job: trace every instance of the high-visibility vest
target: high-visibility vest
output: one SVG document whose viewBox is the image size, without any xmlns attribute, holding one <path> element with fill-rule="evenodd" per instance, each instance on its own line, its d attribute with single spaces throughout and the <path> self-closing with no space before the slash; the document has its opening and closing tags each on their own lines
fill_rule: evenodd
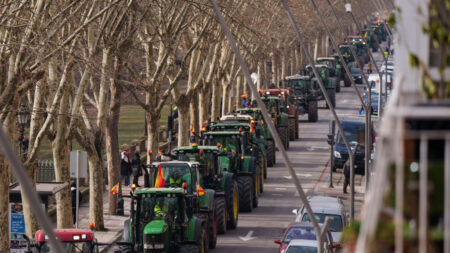
<svg viewBox="0 0 450 253">
<path fill-rule="evenodd" d="M 169 184 L 175 184 L 180 185 L 181 183 L 181 177 L 176 180 L 174 180 L 171 176 L 169 179 Z"/>
<path fill-rule="evenodd" d="M 168 207 L 167 205 L 163 205 L 162 209 L 158 204 L 156 206 L 155 204 L 154 212 L 156 216 L 163 216 L 167 214 L 168 212 Z"/>
</svg>

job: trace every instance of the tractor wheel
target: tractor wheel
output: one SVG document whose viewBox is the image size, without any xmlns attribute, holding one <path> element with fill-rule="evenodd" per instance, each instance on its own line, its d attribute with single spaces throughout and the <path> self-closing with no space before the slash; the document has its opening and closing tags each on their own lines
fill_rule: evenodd
<svg viewBox="0 0 450 253">
<path fill-rule="evenodd" d="M 287 135 L 287 128 L 285 127 L 280 127 L 278 133 L 279 131 L 279 136 L 282 142 L 285 149 L 287 149 L 288 136 Z"/>
<path fill-rule="evenodd" d="M 266 162 L 264 157 L 261 151 L 258 155 L 258 167 L 260 171 L 260 181 L 259 192 L 262 193 L 263 191 L 263 187 L 265 175 L 266 167 Z"/>
<path fill-rule="evenodd" d="M 295 118 L 289 118 L 288 122 L 289 124 L 289 139 L 290 141 L 294 141 L 295 139 Z"/>
<path fill-rule="evenodd" d="M 345 72 L 344 82 L 344 86 L 346 87 L 350 87 L 351 85 L 351 79 L 349 79 L 353 77 L 349 77 Z"/>
<path fill-rule="evenodd" d="M 270 168 L 271 167 L 275 164 L 275 145 L 273 141 L 274 140 L 268 140 L 267 143 L 267 164 Z"/>
<path fill-rule="evenodd" d="M 329 97 L 331 101 L 330 101 L 334 108 L 336 108 L 335 93 L 335 89 L 328 89 L 327 91 L 328 97 Z M 327 110 L 329 108 L 328 104 L 327 102 L 326 106 Z"/>
<path fill-rule="evenodd" d="M 335 88 L 336 86 L 336 91 L 337 93 L 341 91 L 340 80 L 340 78 L 336 77 Z"/>
<path fill-rule="evenodd" d="M 198 253 L 199 251 L 199 247 L 197 245 L 187 244 L 186 245 L 182 245 L 179 249 L 179 253 Z"/>
<path fill-rule="evenodd" d="M 200 252 L 203 253 L 207 253 L 209 249 L 209 240 L 208 235 L 207 228 L 203 228 L 202 233 L 200 240 L 200 246 L 199 244 Z"/>
<path fill-rule="evenodd" d="M 299 139 L 299 115 L 297 110 L 296 109 L 295 116 L 295 139 Z"/>
<path fill-rule="evenodd" d="M 219 197 L 217 198 L 216 199 L 216 213 L 217 217 L 216 221 L 217 225 L 217 233 L 219 234 L 223 234 L 226 232 L 227 226 L 227 217 L 226 206 L 226 202 L 224 197 Z"/>
<path fill-rule="evenodd" d="M 208 235 L 209 247 L 210 249 L 214 249 L 216 247 L 217 241 L 217 215 L 218 215 L 217 211 L 217 207 L 215 206 L 213 211 L 208 213 Z"/>
<path fill-rule="evenodd" d="M 254 173 L 253 180 L 254 178 L 253 185 L 253 203 L 252 201 L 253 208 L 259 207 L 258 206 L 258 198 L 260 194 L 261 176 L 260 172 L 260 168 L 256 166 L 255 175 Z"/>
<path fill-rule="evenodd" d="M 285 131 L 287 132 L 285 134 L 286 138 L 286 142 L 285 140 L 286 145 L 285 149 L 288 150 L 290 146 L 289 137 L 289 131 L 288 127 L 289 126 L 285 127 Z"/>
<path fill-rule="evenodd" d="M 242 177 L 238 177 L 239 197 L 239 207 L 240 211 L 246 212 L 250 212 L 252 211 L 253 203 L 253 198 L 254 198 L 253 194 L 254 190 L 253 181 L 252 177 L 248 176 L 240 176 Z"/>
<path fill-rule="evenodd" d="M 231 183 L 231 186 L 226 189 L 226 198 L 227 220 L 227 228 L 230 229 L 234 229 L 237 227 L 239 211 L 240 207 L 239 206 L 240 197 L 238 183 L 233 179 Z"/>
<path fill-rule="evenodd" d="M 317 100 L 313 100 L 308 102 L 308 121 L 311 122 L 317 122 L 318 118 L 318 104 Z"/>
</svg>

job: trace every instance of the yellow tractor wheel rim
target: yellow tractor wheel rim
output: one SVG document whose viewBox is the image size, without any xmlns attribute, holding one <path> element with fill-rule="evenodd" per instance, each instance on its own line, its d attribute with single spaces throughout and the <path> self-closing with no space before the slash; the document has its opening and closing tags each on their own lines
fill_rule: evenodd
<svg viewBox="0 0 450 253">
<path fill-rule="evenodd" d="M 233 195 L 233 210 L 234 220 L 238 219 L 237 218 L 238 212 L 238 197 L 237 192 L 238 191 L 234 190 Z"/>
</svg>

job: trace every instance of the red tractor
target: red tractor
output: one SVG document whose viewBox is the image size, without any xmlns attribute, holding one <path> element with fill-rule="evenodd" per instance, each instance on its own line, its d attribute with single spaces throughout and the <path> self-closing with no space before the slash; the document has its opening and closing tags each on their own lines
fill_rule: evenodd
<svg viewBox="0 0 450 253">
<path fill-rule="evenodd" d="M 65 252 L 71 252 L 94 253 L 99 253 L 98 247 L 99 245 L 96 241 L 94 237 L 94 232 L 88 229 L 55 229 L 54 232 L 56 236 L 60 241 L 63 245 Z M 50 252 L 55 252 L 51 245 L 47 240 L 48 239 L 43 230 L 38 230 L 35 234 L 34 244 L 31 246 L 32 250 L 31 252 L 45 253 Z"/>
<path fill-rule="evenodd" d="M 285 109 L 289 116 L 288 125 L 289 140 L 292 141 L 299 138 L 299 114 L 295 105 L 293 97 L 291 97 L 289 89 L 265 89 L 264 94 L 275 96 L 281 96 L 284 103 Z"/>
</svg>

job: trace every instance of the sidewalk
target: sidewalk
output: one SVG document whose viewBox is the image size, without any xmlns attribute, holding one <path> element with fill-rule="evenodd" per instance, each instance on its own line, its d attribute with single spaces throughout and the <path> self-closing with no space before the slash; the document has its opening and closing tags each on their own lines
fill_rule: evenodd
<svg viewBox="0 0 450 253">
<path fill-rule="evenodd" d="M 124 216 L 113 215 L 109 215 L 108 210 L 109 190 L 104 192 L 103 196 L 103 200 L 104 220 L 105 231 L 95 231 L 95 237 L 99 243 L 110 244 L 122 240 L 122 234 L 124 226 L 124 221 L 128 219 L 130 214 L 130 198 L 124 198 Z M 80 221 L 79 228 L 89 228 L 89 201 L 85 201 L 80 207 L 79 212 L 79 217 Z M 115 248 L 114 244 L 109 246 L 101 246 L 99 249 L 100 252 L 110 252 L 110 249 Z M 131 188 L 123 186 L 122 191 L 124 195 L 129 195 Z M 143 177 L 139 177 L 139 185 L 143 185 Z"/>
<path fill-rule="evenodd" d="M 330 164 L 328 163 L 314 189 L 314 193 L 321 193 L 325 194 L 329 196 L 338 197 L 342 199 L 344 203 L 346 210 L 350 212 L 350 185 L 347 189 L 348 193 L 344 194 L 343 191 L 343 186 L 344 180 L 343 169 L 337 169 L 336 172 L 333 172 L 333 188 L 329 188 L 330 178 Z M 365 177 L 360 175 L 355 175 L 355 218 L 359 217 L 364 200 L 365 192 Z"/>
</svg>

